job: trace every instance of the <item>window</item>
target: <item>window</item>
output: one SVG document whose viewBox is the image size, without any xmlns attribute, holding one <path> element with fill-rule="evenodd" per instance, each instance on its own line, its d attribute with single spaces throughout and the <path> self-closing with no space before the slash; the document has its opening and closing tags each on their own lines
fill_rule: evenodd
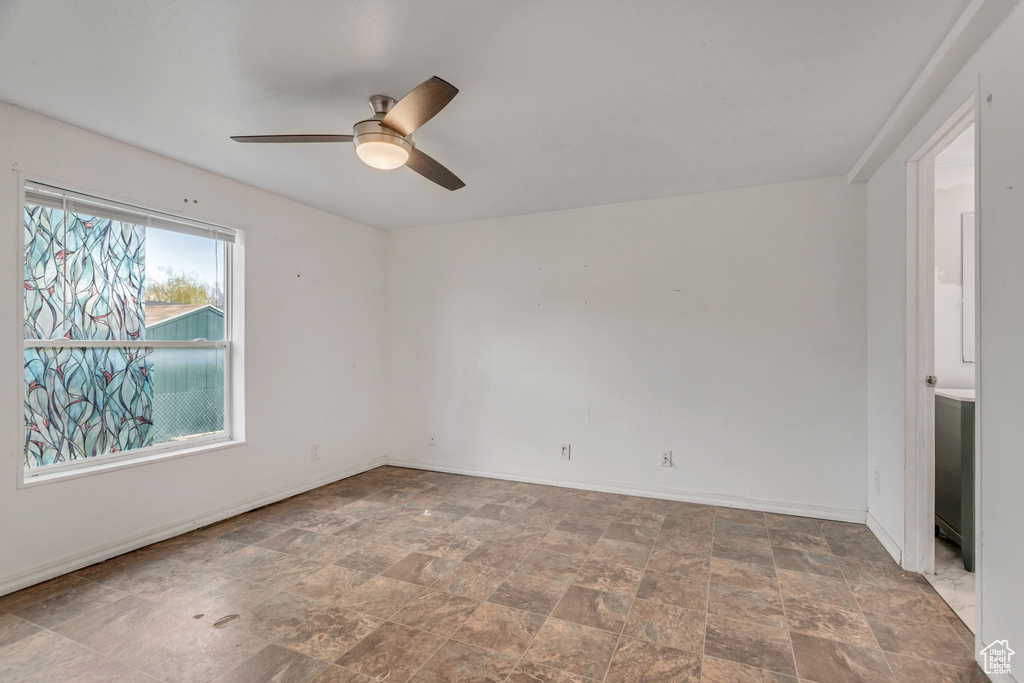
<svg viewBox="0 0 1024 683">
<path fill-rule="evenodd" d="M 231 307 L 230 267 L 235 231 L 68 191 L 35 182 L 25 184 L 24 225 L 24 409 L 26 477 L 108 461 L 191 447 L 230 439 L 230 397 Z"/>
</svg>

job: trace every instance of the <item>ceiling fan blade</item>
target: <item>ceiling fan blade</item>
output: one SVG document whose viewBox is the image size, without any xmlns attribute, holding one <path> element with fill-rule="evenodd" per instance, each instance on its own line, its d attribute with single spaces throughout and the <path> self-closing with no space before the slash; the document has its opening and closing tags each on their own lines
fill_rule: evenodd
<svg viewBox="0 0 1024 683">
<path fill-rule="evenodd" d="M 352 135 L 340 135 L 315 134 L 311 135 L 269 135 L 247 136 L 231 136 L 232 140 L 245 143 L 313 143 L 336 142 L 350 142 L 354 139 Z"/>
<path fill-rule="evenodd" d="M 465 183 L 433 158 L 414 147 L 410 153 L 409 158 L 405 165 L 429 180 L 451 191 L 457 190 L 465 186 Z"/>
<path fill-rule="evenodd" d="M 434 76 L 418 86 L 395 104 L 381 121 L 381 124 L 406 137 L 432 118 L 440 111 L 458 94 L 459 90 L 439 77 Z"/>
</svg>

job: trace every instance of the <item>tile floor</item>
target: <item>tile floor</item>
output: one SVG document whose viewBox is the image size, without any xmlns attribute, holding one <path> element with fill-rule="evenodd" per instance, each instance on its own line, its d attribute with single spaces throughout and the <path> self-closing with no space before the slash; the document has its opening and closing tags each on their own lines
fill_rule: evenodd
<svg viewBox="0 0 1024 683">
<path fill-rule="evenodd" d="M 975 610 L 976 588 L 975 573 L 966 571 L 964 567 L 960 547 L 946 537 L 936 537 L 935 542 L 935 573 L 925 577 L 935 590 L 960 618 L 973 633 L 976 616 Z"/>
<path fill-rule="evenodd" d="M 754 683 L 873 681 L 985 681 L 973 662 L 973 637 L 922 577 L 901 571 L 864 526 L 619 495 L 394 468 L 380 468 L 0 598 L 0 681 L 314 682 L 319 683 L 481 681 L 515 683 L 659 682 Z"/>
</svg>

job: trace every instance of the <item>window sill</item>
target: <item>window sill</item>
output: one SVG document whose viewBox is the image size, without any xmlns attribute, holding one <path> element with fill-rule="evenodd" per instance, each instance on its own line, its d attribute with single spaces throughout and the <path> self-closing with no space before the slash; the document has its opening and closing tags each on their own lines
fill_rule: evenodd
<svg viewBox="0 0 1024 683">
<path fill-rule="evenodd" d="M 183 449 L 142 455 L 136 458 L 127 459 L 110 462 L 99 462 L 92 466 L 50 473 L 42 473 L 28 476 L 23 469 L 17 488 L 22 489 L 63 481 L 80 478 L 133 467 L 237 447 L 246 445 L 245 441 L 228 439 Z"/>
</svg>

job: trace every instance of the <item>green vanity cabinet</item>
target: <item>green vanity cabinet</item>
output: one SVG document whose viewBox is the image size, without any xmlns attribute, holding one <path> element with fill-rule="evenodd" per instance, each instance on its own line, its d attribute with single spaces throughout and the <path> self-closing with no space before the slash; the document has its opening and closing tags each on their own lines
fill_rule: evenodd
<svg viewBox="0 0 1024 683">
<path fill-rule="evenodd" d="M 965 569 L 974 572 L 975 537 L 974 508 L 974 460 L 975 406 L 973 390 L 951 390 L 937 389 L 935 395 L 935 526 L 960 546 Z"/>
</svg>

